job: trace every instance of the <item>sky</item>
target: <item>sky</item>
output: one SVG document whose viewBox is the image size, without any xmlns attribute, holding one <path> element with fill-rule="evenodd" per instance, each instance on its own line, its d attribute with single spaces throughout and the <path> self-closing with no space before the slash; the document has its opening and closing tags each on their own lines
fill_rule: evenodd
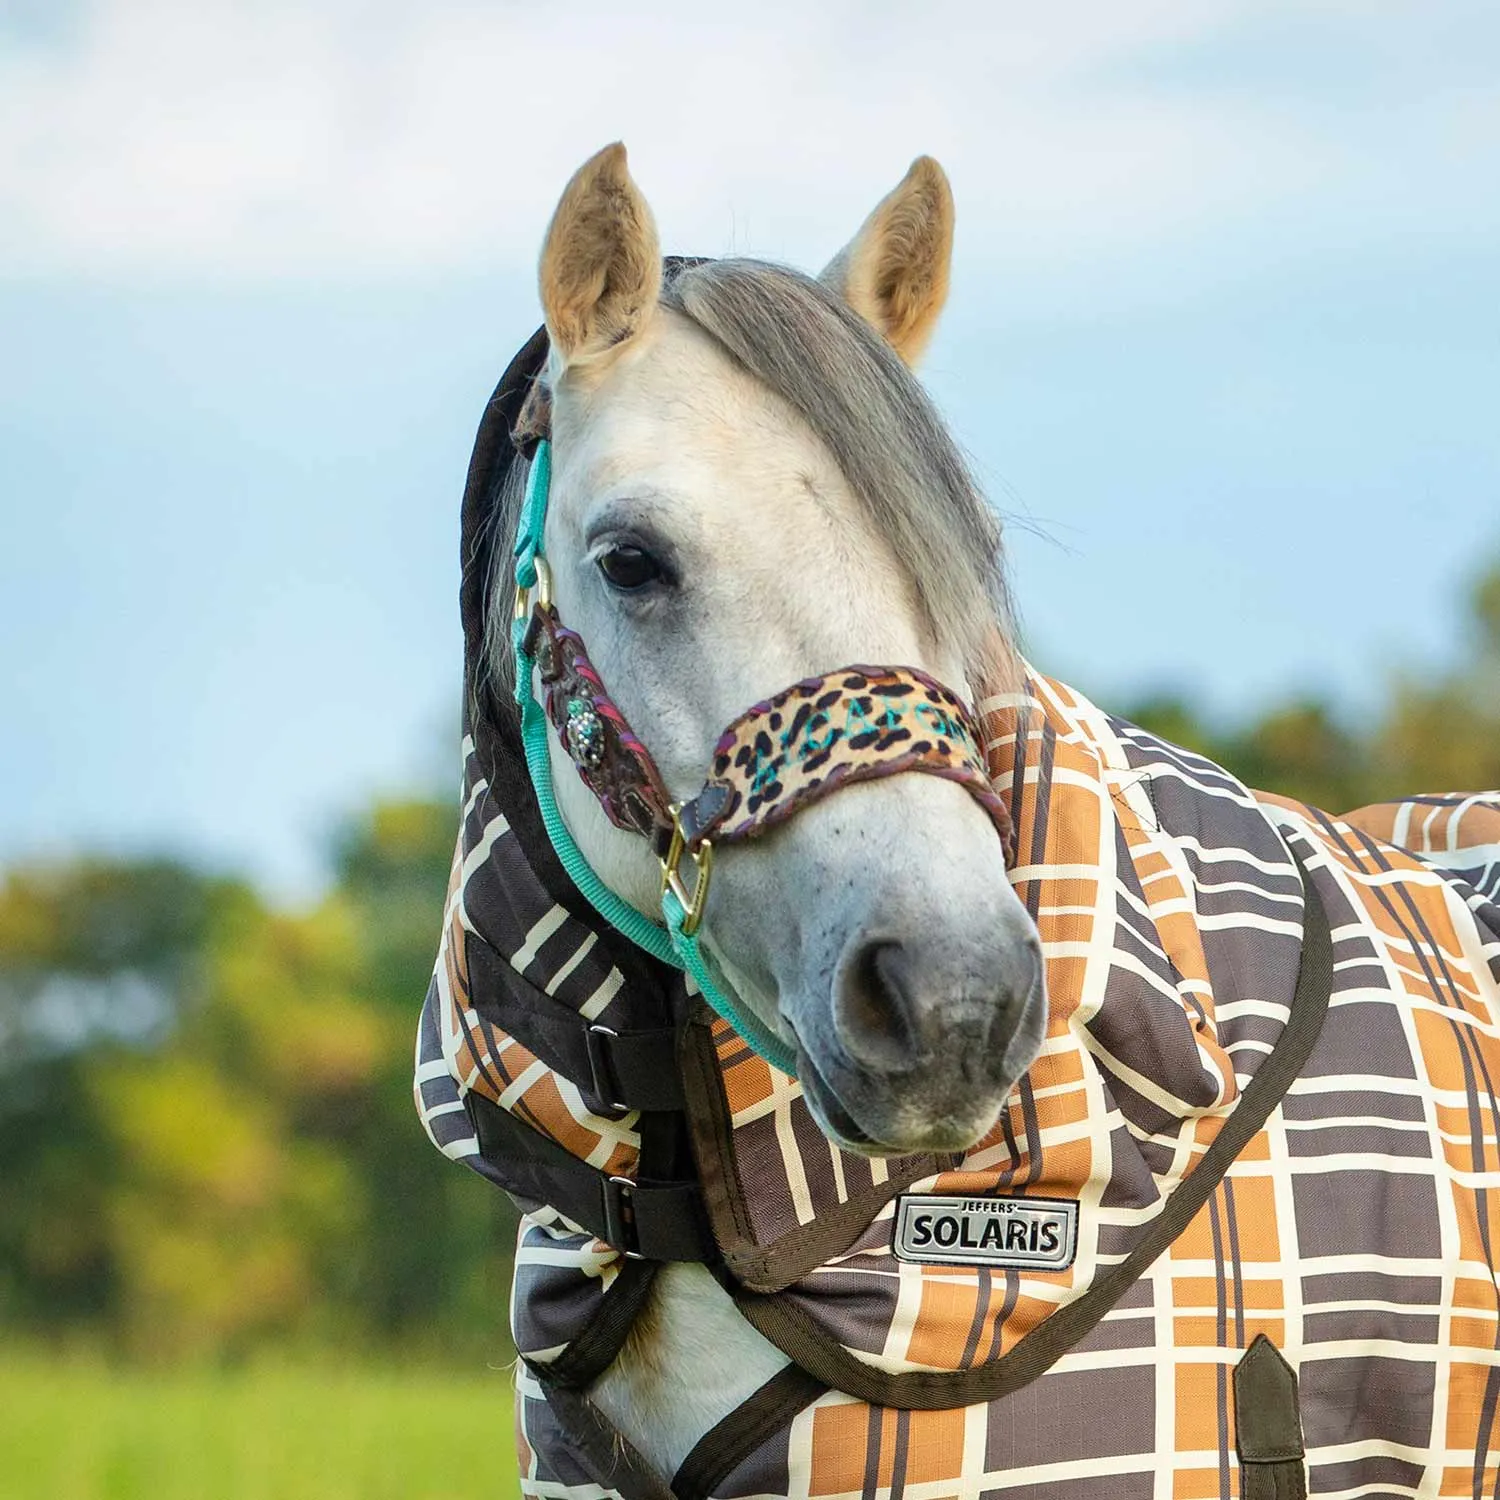
<svg viewBox="0 0 1500 1500">
<path fill-rule="evenodd" d="M 167 851 L 251 876 L 288 901 L 317 895 L 335 831 L 375 795 L 456 787 L 458 506 L 473 430 L 497 374 L 539 321 L 534 257 L 568 175 L 601 144 L 623 138 L 668 250 L 825 264 L 919 152 L 944 162 L 957 195 L 958 235 L 950 305 L 922 373 L 1003 517 L 1030 658 L 1110 705 L 1176 689 L 1232 720 L 1298 692 L 1327 693 L 1358 714 L 1395 673 L 1431 670 L 1456 651 L 1465 583 L 1500 547 L 1500 16 L 1491 0 L 1086 0 L 704 6 L 363 0 L 0 0 L 0 865 L 82 851 Z"/>
</svg>

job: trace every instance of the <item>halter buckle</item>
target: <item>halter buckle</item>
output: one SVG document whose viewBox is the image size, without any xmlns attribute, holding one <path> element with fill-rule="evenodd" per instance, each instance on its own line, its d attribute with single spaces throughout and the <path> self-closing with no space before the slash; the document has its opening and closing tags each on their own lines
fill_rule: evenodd
<svg viewBox="0 0 1500 1500">
<path fill-rule="evenodd" d="M 700 926 L 711 880 L 713 848 L 711 841 L 704 839 L 695 850 L 689 850 L 682 824 L 680 804 L 669 806 L 673 824 L 671 840 L 666 854 L 661 860 L 661 894 L 663 898 L 670 891 L 682 906 L 684 914 L 681 929 L 685 936 L 692 936 Z M 680 870 L 684 853 L 691 860 L 694 873 L 694 884 L 690 891 L 684 882 Z"/>
<path fill-rule="evenodd" d="M 613 1028 L 594 1022 L 585 1031 L 585 1048 L 595 1094 L 604 1106 L 624 1111 L 629 1107 L 618 1098 L 622 1091 L 616 1077 L 608 1051 L 608 1039 L 618 1039 L 618 1033 Z"/>
</svg>

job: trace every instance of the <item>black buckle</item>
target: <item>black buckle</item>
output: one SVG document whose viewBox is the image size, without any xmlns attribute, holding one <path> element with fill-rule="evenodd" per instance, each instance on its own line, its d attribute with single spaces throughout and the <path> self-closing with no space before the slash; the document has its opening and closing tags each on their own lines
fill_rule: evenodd
<svg viewBox="0 0 1500 1500">
<path fill-rule="evenodd" d="M 610 1176 L 604 1179 L 603 1192 L 606 1242 L 632 1259 L 642 1259 L 636 1227 L 633 1199 L 635 1184 L 632 1180 L 618 1176 Z"/>
<path fill-rule="evenodd" d="M 594 1094 L 604 1106 L 624 1111 L 629 1107 L 618 1097 L 622 1091 L 615 1075 L 608 1045 L 604 1039 L 617 1037 L 618 1033 L 611 1028 L 596 1023 L 588 1026 L 585 1033 L 586 1051 Z"/>
</svg>

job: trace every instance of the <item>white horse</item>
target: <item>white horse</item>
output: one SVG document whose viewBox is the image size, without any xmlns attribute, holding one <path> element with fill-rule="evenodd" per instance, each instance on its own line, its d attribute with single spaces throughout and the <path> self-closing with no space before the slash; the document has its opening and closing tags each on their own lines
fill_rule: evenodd
<svg viewBox="0 0 1500 1500">
<path fill-rule="evenodd" d="M 849 661 L 902 662 L 977 696 L 1012 674 L 997 527 L 947 437 L 892 369 L 884 382 L 850 386 L 852 329 L 769 277 L 754 289 L 800 323 L 822 366 L 809 369 L 738 280 L 663 306 L 661 254 L 651 212 L 615 144 L 585 163 L 564 192 L 540 256 L 541 295 L 550 342 L 554 466 L 546 537 L 560 617 L 579 633 L 630 723 L 649 727 L 650 750 L 676 799 L 693 796 L 721 728 L 748 705 L 796 681 Z M 850 789 L 790 821 L 775 837 L 721 856 L 703 932 L 710 960 L 767 1027 L 802 1050 L 804 1091 L 828 1134 L 849 1150 L 890 1153 L 963 1149 L 984 1135 L 1039 1044 L 1045 1011 L 1037 932 L 1006 879 L 1003 850 L 988 819 L 960 788 L 925 776 L 900 776 Z M 787 1361 L 740 1316 L 705 1268 L 677 1265 L 660 1275 L 651 1311 L 590 1398 L 663 1474 L 671 1475 L 696 1440 Z M 909 365 L 927 346 L 947 296 L 955 209 L 943 169 L 924 156 L 874 211 L 821 277 Z M 568 828 L 604 882 L 646 913 L 658 909 L 659 866 L 641 840 L 610 825 L 555 739 L 553 780 Z M 742 364 L 729 350 L 761 337 Z"/>
<path fill-rule="evenodd" d="M 448 922 L 419 1041 L 418 1102 L 436 1142 L 534 1205 L 516 1283 L 532 1287 L 521 1424 L 536 1416 L 538 1494 L 598 1495 L 598 1413 L 650 1469 L 634 1493 L 740 1493 L 976 1495 L 1035 1480 L 1047 1495 L 1101 1495 L 1096 1479 L 1129 1473 L 1132 1495 L 1217 1494 L 1295 1500 L 1306 1492 L 1430 1496 L 1490 1493 L 1500 1444 L 1500 857 L 1500 793 L 1424 798 L 1336 818 L 1262 794 L 1028 670 L 1013 652 L 997 525 L 911 370 L 946 300 L 954 209 L 942 169 L 921 157 L 818 280 L 748 261 L 664 267 L 651 214 L 615 145 L 583 165 L 561 198 L 541 257 L 549 463 L 535 462 L 523 511 L 519 462 L 493 469 L 495 423 L 481 430 L 466 515 L 465 596 L 472 721 L 491 733 L 511 709 L 475 706 L 521 664 L 532 729 L 549 690 L 556 734 L 509 737 L 505 757 L 468 746 L 469 789 Z M 593 998 L 636 994 L 614 974 L 537 1019 L 600 938 L 537 873 L 486 778 L 506 781 L 509 812 L 547 828 L 609 919 L 659 956 L 664 848 L 617 825 L 599 766 L 642 765 L 618 718 L 633 726 L 667 797 L 691 805 L 717 752 L 792 682 L 852 711 L 870 676 L 848 662 L 987 702 L 991 760 L 965 782 L 927 739 L 928 775 L 827 776 L 766 837 L 722 836 L 700 937 L 706 995 L 764 1059 L 794 1060 L 797 1087 L 691 1009 L 674 1013 L 681 1102 L 624 1104 L 596 1065 Z M 622 1206 L 677 1192 L 683 1131 L 714 1241 L 658 1239 L 659 1267 L 624 1259 L 646 1236 Z M 514 536 L 521 593 L 484 570 Z M 550 580 L 530 577 L 540 496 Z M 525 411 L 509 374 L 489 414 Z M 647 1123 L 669 1144 L 647 1181 Z M 660 1042 L 661 1020 L 620 1023 Z M 581 637 L 600 681 L 576 670 Z"/>
</svg>

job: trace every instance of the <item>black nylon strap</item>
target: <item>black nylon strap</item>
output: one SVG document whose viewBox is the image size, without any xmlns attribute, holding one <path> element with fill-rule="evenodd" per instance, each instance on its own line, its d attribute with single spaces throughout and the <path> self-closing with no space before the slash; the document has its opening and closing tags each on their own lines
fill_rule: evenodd
<svg viewBox="0 0 1500 1500">
<path fill-rule="evenodd" d="M 481 1172 L 507 1190 L 531 1201 L 546 1203 L 617 1250 L 649 1260 L 701 1262 L 715 1259 L 716 1253 L 699 1187 L 695 1181 L 631 1181 L 601 1173 L 484 1096 L 472 1092 L 464 1099 L 481 1147 Z"/>
<path fill-rule="evenodd" d="M 591 1022 L 528 981 L 476 934 L 470 934 L 465 947 L 473 1006 L 481 1016 L 519 1039 L 537 1058 L 578 1085 L 591 1109 L 606 1116 L 627 1109 L 650 1111 L 681 1110 L 685 1104 L 677 1063 L 677 1034 L 674 1027 L 619 1032 Z"/>
<path fill-rule="evenodd" d="M 648 1111 L 681 1111 L 685 1104 L 677 1057 L 678 1033 L 676 1028 L 612 1033 L 598 1026 L 591 1026 L 589 1032 L 595 1081 L 614 1079 L 617 1098 L 632 1108 Z"/>
</svg>

